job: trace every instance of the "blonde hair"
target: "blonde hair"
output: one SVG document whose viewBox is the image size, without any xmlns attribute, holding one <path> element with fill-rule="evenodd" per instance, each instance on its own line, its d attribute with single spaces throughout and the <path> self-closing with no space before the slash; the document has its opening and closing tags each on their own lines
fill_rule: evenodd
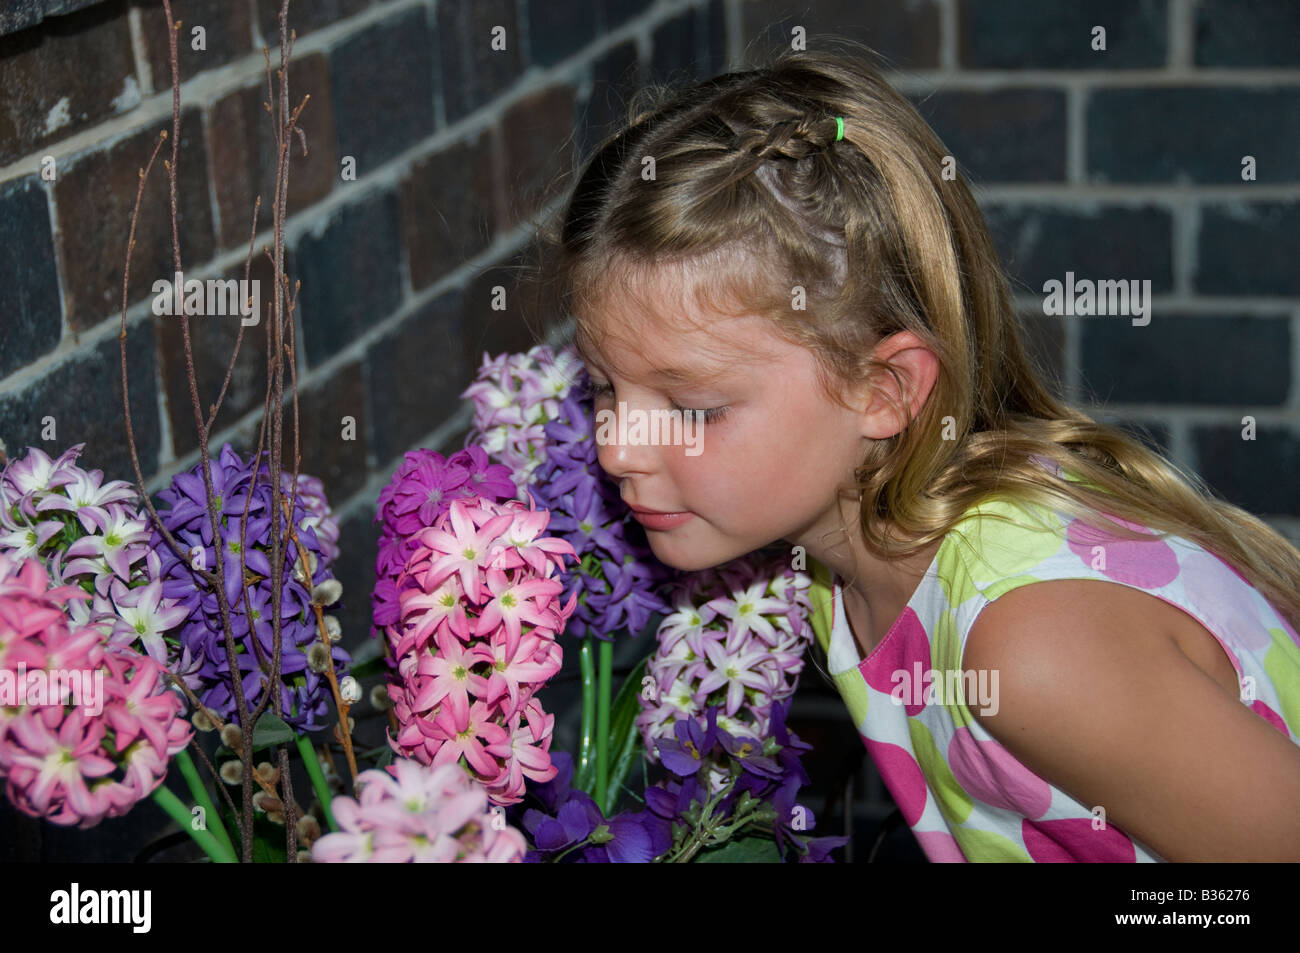
<svg viewBox="0 0 1300 953">
<path fill-rule="evenodd" d="M 730 73 L 680 89 L 656 87 L 641 90 L 630 105 L 628 126 L 600 143 L 582 169 L 559 221 L 541 224 L 546 262 L 540 269 L 559 291 L 559 312 L 575 314 L 580 338 L 596 332 L 590 312 L 602 289 L 630 295 L 667 266 L 703 270 L 692 290 L 697 302 L 721 313 L 765 315 L 781 336 L 815 354 L 820 387 L 840 404 L 840 388 L 894 368 L 870 357 L 874 343 L 899 330 L 915 333 L 938 357 L 939 374 L 923 407 L 897 435 L 874 442 L 855 475 L 863 540 L 878 558 L 908 557 L 943 537 L 973 504 L 998 496 L 1059 508 L 1121 538 L 1148 538 L 1103 517 L 1103 512 L 1196 542 L 1232 566 L 1300 631 L 1300 551 L 1262 520 L 1215 496 L 1205 483 L 1123 432 L 1057 400 L 1022 345 L 1008 284 L 981 212 L 964 179 L 941 177 L 948 151 L 913 106 L 884 80 L 869 47 L 839 39 L 848 51 L 785 52 L 764 68 Z M 1031 459 L 1050 459 L 1078 479 L 1063 479 Z M 806 289 L 806 310 L 792 309 L 791 288 Z M 957 439 L 942 439 L 945 421 Z"/>
</svg>

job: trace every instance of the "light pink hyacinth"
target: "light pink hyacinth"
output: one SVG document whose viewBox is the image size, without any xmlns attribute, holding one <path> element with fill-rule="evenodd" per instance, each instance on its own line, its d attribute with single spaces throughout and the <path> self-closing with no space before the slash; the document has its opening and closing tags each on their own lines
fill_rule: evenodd
<svg viewBox="0 0 1300 953">
<path fill-rule="evenodd" d="M 0 552 L 0 773 L 8 799 L 22 812 L 65 826 L 92 827 L 107 817 L 119 817 L 163 783 L 171 757 L 189 743 L 192 733 L 177 696 L 167 688 L 158 662 L 121 644 L 111 644 L 106 622 L 69 626 L 67 602 L 91 597 L 76 585 L 49 586 L 49 576 L 39 560 Z M 78 680 L 70 684 L 63 676 L 71 674 Z M 23 695 L 18 694 L 19 678 L 23 680 Z"/>
<path fill-rule="evenodd" d="M 400 756 L 436 766 L 459 765 L 483 785 L 493 803 L 507 806 L 523 799 L 525 779 L 548 782 L 557 772 L 548 755 L 554 718 L 543 711 L 533 695 L 561 668 L 562 650 L 557 640 L 576 604 L 576 594 L 564 607 L 559 604 L 563 559 L 575 557 L 571 545 L 560 539 L 540 536 L 550 515 L 514 499 L 500 505 L 478 497 L 455 500 L 436 524 L 419 532 L 419 542 L 397 580 L 398 620 L 385 629 L 400 678 L 389 687 L 400 729 L 389 743 Z"/>
<path fill-rule="evenodd" d="M 491 810 L 486 791 L 455 763 L 434 767 L 401 758 L 384 770 L 367 770 L 358 776 L 358 798 L 336 797 L 331 806 L 341 830 L 319 838 L 312 846 L 312 859 L 317 862 L 351 862 L 522 863 L 528 845 L 522 833 L 506 823 L 503 809 Z"/>
</svg>

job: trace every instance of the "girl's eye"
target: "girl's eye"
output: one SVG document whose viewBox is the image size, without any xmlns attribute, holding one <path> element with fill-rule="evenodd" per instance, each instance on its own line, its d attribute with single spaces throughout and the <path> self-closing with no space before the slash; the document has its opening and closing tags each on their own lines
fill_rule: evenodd
<svg viewBox="0 0 1300 953">
<path fill-rule="evenodd" d="M 683 408 L 679 406 L 675 402 L 671 405 L 673 410 L 680 411 L 684 414 L 690 413 L 710 424 L 719 422 L 726 416 L 728 409 L 726 406 L 716 408 L 700 409 Z"/>
<path fill-rule="evenodd" d="M 725 417 L 728 411 L 726 406 L 716 408 L 698 409 L 681 407 L 674 402 L 670 402 L 671 409 L 678 412 L 695 414 L 706 423 L 717 423 Z M 583 392 L 583 398 L 590 400 L 613 395 L 613 389 L 608 383 L 589 380 Z"/>
</svg>

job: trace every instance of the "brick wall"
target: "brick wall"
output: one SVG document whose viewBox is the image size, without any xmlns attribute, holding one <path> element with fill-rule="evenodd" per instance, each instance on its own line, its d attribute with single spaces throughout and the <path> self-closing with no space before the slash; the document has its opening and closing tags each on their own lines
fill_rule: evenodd
<svg viewBox="0 0 1300 953">
<path fill-rule="evenodd" d="M 294 0 L 291 100 L 312 96 L 302 120 L 310 155 L 294 147 L 288 202 L 287 273 L 302 281 L 296 336 L 304 471 L 320 476 L 342 521 L 346 643 L 365 638 L 374 557 L 373 502 L 407 448 L 459 448 L 469 419 L 456 400 L 483 353 L 528 348 L 534 328 L 558 341 L 563 323 L 515 289 L 534 235 L 533 220 L 558 204 L 546 186 L 590 151 L 640 83 L 712 74 L 789 40 L 792 27 L 864 40 L 899 67 L 890 77 L 920 108 L 973 182 L 999 244 L 1035 347 L 1067 398 L 1135 428 L 1300 543 L 1300 274 L 1295 267 L 1300 209 L 1300 7 L 1287 0 L 1100 0 L 895 0 L 789 3 L 760 0 Z M 157 0 L 25 0 L 0 22 L 0 402 L 0 435 L 12 454 L 86 441 L 83 462 L 121 480 L 132 475 L 122 432 L 118 357 L 123 251 L 140 168 L 171 114 L 165 22 Z M 179 202 L 185 277 L 242 277 L 254 193 L 265 195 L 256 245 L 267 242 L 274 155 L 261 48 L 277 43 L 273 0 L 177 0 L 183 109 Z M 127 317 L 133 426 L 151 493 L 198 459 L 178 324 L 150 312 L 151 282 L 171 276 L 165 173 L 154 168 L 137 232 Z M 834 694 L 810 667 L 795 708 L 796 729 L 818 747 L 813 766 L 820 831 L 843 825 L 842 804 L 820 800 L 852 777 L 857 860 L 891 806 Z M 1151 279 L 1155 317 L 1142 329 L 1115 318 L 1046 317 L 1041 304 L 1044 281 L 1077 277 Z M 265 350 L 260 327 L 246 337 L 212 442 L 252 450 L 260 411 Z M 122 858 L 135 835 L 125 821 L 88 834 L 22 827 L 27 855 Z M 238 322 L 198 318 L 190 321 L 204 406 L 219 387 Z M 573 666 L 554 690 L 558 745 L 574 743 Z M 884 852 L 897 860 L 918 856 L 904 829 Z M 646 638 L 620 647 L 623 666 L 648 649 Z M 1106 26 L 1107 51 L 1091 50 L 1091 29 Z M 1257 440 L 1240 439 L 1244 415 L 1257 419 Z M 1242 182 L 1241 158 L 1255 156 L 1257 178 Z M 342 417 L 356 418 L 357 440 L 341 439 Z M 491 309 L 495 287 L 507 289 L 506 311 Z M 204 27 L 205 50 L 191 49 L 192 27 Z M 490 48 L 495 26 L 505 28 L 506 50 Z M 41 439 L 46 416 L 56 419 L 56 439 Z M 271 283 L 260 254 L 252 277 Z"/>
</svg>

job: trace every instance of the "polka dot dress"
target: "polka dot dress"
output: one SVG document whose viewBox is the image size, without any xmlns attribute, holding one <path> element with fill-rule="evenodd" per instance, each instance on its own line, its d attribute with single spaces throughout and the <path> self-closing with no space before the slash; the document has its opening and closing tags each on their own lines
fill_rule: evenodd
<svg viewBox="0 0 1300 953">
<path fill-rule="evenodd" d="M 827 568 L 813 562 L 813 628 L 850 715 L 905 820 L 930 861 L 1153 862 L 1163 859 L 1097 813 L 1029 770 L 992 737 L 970 713 L 992 701 L 993 681 L 963 681 L 959 674 L 966 639 L 980 611 L 995 598 L 1019 586 L 1050 579 L 1103 579 L 1152 593 L 1196 617 L 1224 648 L 1243 685 L 1242 702 L 1294 743 L 1300 744 L 1300 634 L 1231 567 L 1193 542 L 1174 535 L 1134 541 L 1112 537 L 1073 516 L 1028 503 L 993 500 L 974 506 L 945 538 L 908 605 L 870 656 L 863 661 L 844 614 L 839 582 Z M 1150 533 L 1148 528 L 1116 518 L 1116 522 Z"/>
</svg>

